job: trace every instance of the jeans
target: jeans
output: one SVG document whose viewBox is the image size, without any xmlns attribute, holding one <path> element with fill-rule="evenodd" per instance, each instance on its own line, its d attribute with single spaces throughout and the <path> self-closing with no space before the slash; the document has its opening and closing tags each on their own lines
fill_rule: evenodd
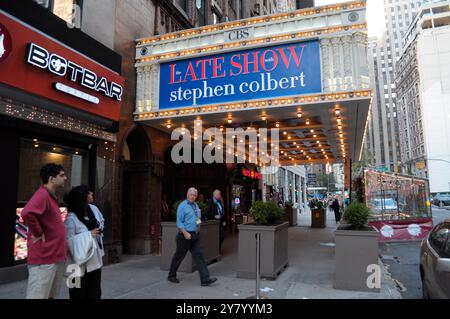
<svg viewBox="0 0 450 319">
<path fill-rule="evenodd" d="M 169 277 L 176 278 L 176 273 L 185 256 L 188 251 L 190 251 L 195 262 L 197 266 L 199 272 L 201 283 L 206 282 L 209 278 L 209 272 L 207 268 L 206 263 L 203 256 L 203 248 L 201 244 L 200 237 L 200 233 L 190 232 L 191 236 L 190 240 L 185 239 L 185 238 L 181 233 L 177 234 L 176 239 L 177 248 L 172 260 L 169 273 Z"/>
</svg>

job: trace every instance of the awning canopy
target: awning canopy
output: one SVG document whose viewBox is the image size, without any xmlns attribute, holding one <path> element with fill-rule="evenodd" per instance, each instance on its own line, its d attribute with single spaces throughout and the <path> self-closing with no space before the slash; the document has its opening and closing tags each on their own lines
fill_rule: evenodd
<svg viewBox="0 0 450 319">
<path fill-rule="evenodd" d="M 171 133 L 176 127 L 188 131 L 193 139 L 203 138 L 193 134 L 197 121 L 201 121 L 203 130 L 216 127 L 224 135 L 228 128 L 257 129 L 279 129 L 279 139 L 270 134 L 265 142 L 280 151 L 276 163 L 283 166 L 305 164 L 343 162 L 345 158 L 359 159 L 366 129 L 372 94 L 370 87 L 366 54 L 367 42 L 364 0 L 238 21 L 179 32 L 162 36 L 138 40 L 136 51 L 137 85 L 137 95 L 135 121 Z M 246 144 L 245 161 L 252 160 L 252 148 L 257 147 L 252 140 L 235 136 L 236 144 L 241 140 Z M 202 143 L 217 146 L 212 138 L 207 137 Z"/>
</svg>

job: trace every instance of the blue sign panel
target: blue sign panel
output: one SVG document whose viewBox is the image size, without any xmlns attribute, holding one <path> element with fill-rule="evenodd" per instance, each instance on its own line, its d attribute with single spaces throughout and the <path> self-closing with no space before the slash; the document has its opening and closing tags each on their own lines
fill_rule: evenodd
<svg viewBox="0 0 450 319">
<path fill-rule="evenodd" d="M 304 42 L 292 43 L 275 46 L 219 54 L 191 59 L 162 63 L 160 67 L 160 88 L 159 109 L 170 109 L 232 102 L 237 101 L 272 98 L 286 96 L 308 94 L 321 92 L 321 82 L 319 40 Z"/>
</svg>

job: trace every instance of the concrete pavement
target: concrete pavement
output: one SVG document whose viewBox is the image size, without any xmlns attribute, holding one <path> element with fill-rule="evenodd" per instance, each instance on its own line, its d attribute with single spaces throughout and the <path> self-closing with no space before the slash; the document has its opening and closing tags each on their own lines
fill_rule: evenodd
<svg viewBox="0 0 450 319">
<path fill-rule="evenodd" d="M 237 250 L 238 245 L 237 236 L 229 236 L 224 242 L 224 254 L 222 260 L 209 266 L 210 274 L 218 278 L 217 282 L 208 287 L 201 287 L 198 273 L 178 273 L 181 284 L 174 284 L 167 281 L 167 272 L 159 269 L 159 256 L 155 255 L 145 256 L 127 256 L 121 263 L 104 267 L 102 280 L 103 298 L 132 299 L 138 298 L 179 299 L 195 298 L 204 299 L 244 299 L 255 294 L 255 280 L 236 278 Z M 304 213 L 299 215 L 299 226 L 289 228 L 289 266 L 275 281 L 261 280 L 262 294 L 272 299 L 328 298 L 333 299 L 347 298 L 352 299 L 394 299 L 401 298 L 399 291 L 388 273 L 384 272 L 380 293 L 373 293 L 339 290 L 332 288 L 335 267 L 333 242 L 335 225 L 333 214 L 328 212 L 328 227 L 323 229 L 310 229 L 310 213 Z M 0 285 L 0 298 L 25 298 L 26 280 L 15 283 Z M 68 292 L 64 285 L 59 298 L 68 298 Z"/>
</svg>

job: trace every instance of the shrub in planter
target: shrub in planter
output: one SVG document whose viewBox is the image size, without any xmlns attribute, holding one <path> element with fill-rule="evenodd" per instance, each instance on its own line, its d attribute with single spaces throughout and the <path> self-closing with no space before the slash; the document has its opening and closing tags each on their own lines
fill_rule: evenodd
<svg viewBox="0 0 450 319">
<path fill-rule="evenodd" d="M 262 201 L 256 201 L 252 206 L 249 212 L 252 217 L 256 223 L 261 224 L 273 224 L 277 222 L 282 220 L 284 214 L 284 210 L 278 206 L 278 205 L 271 201 L 264 202 Z"/>
<path fill-rule="evenodd" d="M 370 212 L 369 208 L 363 203 L 353 203 L 345 208 L 343 219 L 348 225 L 348 229 L 353 230 L 371 230 L 367 225 Z"/>
</svg>

